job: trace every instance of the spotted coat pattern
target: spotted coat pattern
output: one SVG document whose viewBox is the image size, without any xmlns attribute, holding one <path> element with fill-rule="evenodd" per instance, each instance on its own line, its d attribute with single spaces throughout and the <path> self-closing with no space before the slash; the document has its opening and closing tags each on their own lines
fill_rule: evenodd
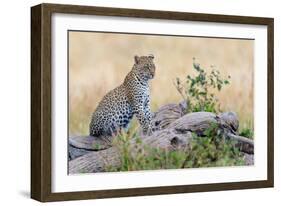
<svg viewBox="0 0 281 206">
<path fill-rule="evenodd" d="M 90 135 L 95 136 L 111 135 L 119 131 L 123 128 L 127 128 L 128 125 L 135 114 L 142 128 L 144 134 L 151 134 L 151 123 L 150 96 L 150 92 L 149 85 L 148 81 L 154 77 L 155 73 L 155 66 L 153 62 L 153 55 L 149 55 L 147 56 L 135 56 L 135 62 L 133 67 L 131 71 L 126 76 L 124 81 L 121 85 L 107 93 L 100 102 L 92 116 L 90 124 Z"/>
</svg>

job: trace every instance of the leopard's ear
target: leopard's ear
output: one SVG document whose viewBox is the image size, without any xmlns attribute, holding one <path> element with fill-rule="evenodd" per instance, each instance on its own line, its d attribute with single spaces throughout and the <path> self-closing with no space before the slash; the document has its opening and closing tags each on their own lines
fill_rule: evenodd
<svg viewBox="0 0 281 206">
<path fill-rule="evenodd" d="M 154 59 L 154 55 L 153 54 L 149 54 L 148 57 L 149 58 L 152 60 Z"/>
<path fill-rule="evenodd" d="M 136 55 L 134 58 L 135 59 L 135 63 L 138 64 L 140 60 L 140 57 Z"/>
</svg>

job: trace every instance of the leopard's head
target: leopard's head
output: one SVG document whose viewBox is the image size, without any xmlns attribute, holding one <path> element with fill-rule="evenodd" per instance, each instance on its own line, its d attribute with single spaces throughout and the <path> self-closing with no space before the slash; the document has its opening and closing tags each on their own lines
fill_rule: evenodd
<svg viewBox="0 0 281 206">
<path fill-rule="evenodd" d="M 153 79 L 155 75 L 155 65 L 153 61 L 154 57 L 153 55 L 149 55 L 147 56 L 135 56 L 135 60 L 134 69 L 139 77 L 142 79 L 146 80 Z"/>
</svg>

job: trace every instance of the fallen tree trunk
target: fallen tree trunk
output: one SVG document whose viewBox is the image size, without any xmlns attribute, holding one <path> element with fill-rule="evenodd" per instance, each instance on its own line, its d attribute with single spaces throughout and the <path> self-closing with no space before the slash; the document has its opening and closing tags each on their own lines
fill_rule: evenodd
<svg viewBox="0 0 281 206">
<path fill-rule="evenodd" d="M 70 161 L 69 162 L 69 174 L 86 173 L 101 172 L 105 171 L 107 167 L 117 167 L 121 164 L 120 159 L 119 151 L 117 147 L 112 147 L 105 150 L 97 151 L 93 151 L 79 157 Z"/>
<path fill-rule="evenodd" d="M 86 154 L 93 151 L 98 151 L 106 149 L 111 147 L 112 138 L 110 137 L 105 138 L 107 137 L 100 138 L 102 137 L 86 136 L 82 136 L 84 137 L 78 136 L 70 136 L 68 142 L 69 145 L 68 150 L 68 154 L 69 160 L 75 159 L 75 158 Z"/>
<path fill-rule="evenodd" d="M 237 148 L 243 152 L 251 155 L 254 151 L 254 144 L 252 140 L 239 136 L 236 134 L 239 124 L 237 116 L 231 112 L 224 113 L 217 115 L 207 112 L 202 112 L 192 113 L 184 115 L 183 110 L 184 109 L 181 105 L 171 104 L 160 108 L 158 112 L 153 115 L 153 126 L 155 130 L 151 136 L 141 136 L 142 143 L 152 148 L 159 148 L 169 150 L 179 150 L 186 149 L 193 137 L 191 133 L 196 133 L 199 139 L 212 124 L 216 123 L 224 133 L 226 137 L 234 141 Z M 69 174 L 88 172 L 86 173 L 106 171 L 106 167 L 117 167 L 121 164 L 119 150 L 117 146 L 112 144 L 112 137 L 102 138 L 87 136 L 82 137 L 69 137 Z M 136 145 L 135 139 L 131 139 L 130 145 Z M 247 156 L 247 159 L 252 159 Z"/>
<path fill-rule="evenodd" d="M 74 159 L 69 162 L 69 173 L 71 174 L 75 173 L 88 172 L 88 173 L 93 172 L 99 172 L 103 171 L 108 167 L 117 167 L 120 162 L 120 158 L 118 146 L 114 146 L 110 147 L 110 148 L 98 151 L 93 151 Z M 145 136 L 141 137 L 142 145 L 147 145 L 152 148 L 166 149 L 170 151 L 179 149 L 186 148 L 188 144 L 192 138 L 192 134 L 188 131 L 180 133 L 176 133 L 171 129 L 167 129 L 163 130 L 157 131 L 150 136 Z M 133 146 L 137 145 L 135 139 L 132 139 L 130 143 L 132 152 L 137 152 L 138 148 Z M 85 137 L 79 137 L 82 139 L 87 139 L 92 137 L 87 136 Z"/>
</svg>

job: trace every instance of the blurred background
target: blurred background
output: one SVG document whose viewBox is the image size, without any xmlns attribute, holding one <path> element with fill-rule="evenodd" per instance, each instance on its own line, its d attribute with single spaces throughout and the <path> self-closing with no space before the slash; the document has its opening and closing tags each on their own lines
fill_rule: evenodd
<svg viewBox="0 0 281 206">
<path fill-rule="evenodd" d="M 189 75 L 194 74 L 193 67 L 193 57 L 208 73 L 214 67 L 219 71 L 223 77 L 231 76 L 230 85 L 225 86 L 220 93 L 217 94 L 223 111 L 233 111 L 238 114 L 240 122 L 240 128 L 246 127 L 253 128 L 253 93 L 254 41 L 252 40 L 213 38 L 188 37 L 163 36 L 109 33 L 86 32 L 70 31 L 69 34 L 69 134 L 74 135 L 87 135 L 91 115 L 99 102 L 106 93 L 122 83 L 126 75 L 131 69 L 134 63 L 134 56 L 153 54 L 155 58 L 156 72 L 155 78 L 150 82 L 151 88 L 151 103 L 152 111 L 156 111 L 161 106 L 167 103 L 176 103 L 181 102 L 182 98 L 173 85 L 173 81 L 178 77 L 183 80 Z"/>
</svg>

